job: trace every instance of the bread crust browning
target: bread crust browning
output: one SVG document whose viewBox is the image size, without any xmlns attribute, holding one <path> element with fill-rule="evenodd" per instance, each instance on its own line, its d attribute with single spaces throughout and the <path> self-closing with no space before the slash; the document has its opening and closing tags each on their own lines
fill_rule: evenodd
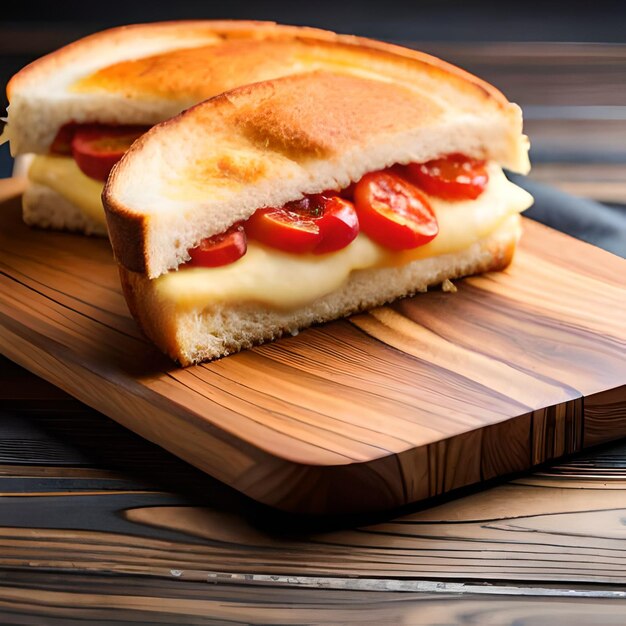
<svg viewBox="0 0 626 626">
<path fill-rule="evenodd" d="M 128 211 L 114 199 L 110 199 L 106 201 L 111 209 L 106 215 L 109 238 L 116 241 L 113 250 L 116 261 L 133 272 L 145 273 L 147 268 L 147 254 L 146 241 L 147 237 L 145 216 Z"/>
<path fill-rule="evenodd" d="M 24 68 L 9 81 L 7 92 L 10 103 L 7 132 L 14 155 L 26 152 L 45 153 L 61 125 L 70 122 L 151 125 L 171 117 L 194 103 L 243 84 L 319 69 L 344 73 L 373 73 L 444 96 L 456 104 L 463 99 L 465 108 L 483 108 L 494 111 L 514 113 L 505 97 L 491 85 L 464 71 L 427 54 L 367 39 L 310 28 L 278 25 L 272 22 L 189 21 L 133 25 L 104 31 L 75 42 L 37 60 Z M 49 94 L 60 95 L 64 98 L 51 98 Z"/>
<path fill-rule="evenodd" d="M 35 60 L 23 68 L 8 81 L 6 91 L 9 102 L 16 91 L 28 85 L 47 78 L 50 73 L 58 71 L 60 67 L 86 55 L 97 54 L 107 50 L 111 46 L 121 46 L 138 37 L 159 37 L 178 38 L 182 44 L 187 37 L 206 35 L 207 37 L 217 35 L 243 36 L 253 30 L 258 32 L 262 29 L 274 30 L 278 25 L 273 22 L 237 20 L 182 20 L 173 21 L 125 25 L 104 30 L 77 40 Z"/>
<path fill-rule="evenodd" d="M 259 94 L 261 84 L 232 91 L 227 98 L 237 108 L 232 118 L 234 127 L 240 129 L 257 147 L 283 153 L 290 159 L 329 158 L 360 143 L 365 144 L 374 134 L 381 135 L 403 131 L 419 118 L 421 124 L 427 125 L 443 112 L 438 104 L 397 84 L 323 72 L 315 72 L 289 76 L 264 83 L 267 94 Z"/>
<path fill-rule="evenodd" d="M 216 36 L 225 41 L 241 39 L 260 40 L 281 39 L 324 44 L 336 47 L 362 48 L 369 51 L 373 58 L 392 57 L 404 57 L 429 68 L 433 71 L 444 73 L 459 79 L 473 90 L 479 90 L 485 99 L 490 99 L 502 106 L 508 105 L 507 99 L 493 86 L 465 71 L 428 54 L 399 46 L 352 35 L 343 35 L 317 28 L 281 25 L 271 21 L 223 20 L 183 20 L 176 21 L 136 24 L 112 28 L 93 34 L 71 43 L 30 63 L 11 78 L 6 87 L 7 97 L 9 101 L 17 90 L 46 79 L 51 73 L 59 71 L 65 65 L 86 55 L 106 53 L 111 46 L 123 46 L 138 38 L 165 38 L 172 41 L 172 49 L 176 49 L 176 42 L 185 46 L 185 39 L 198 38 L 200 47 L 202 37 L 212 42 Z"/>
</svg>

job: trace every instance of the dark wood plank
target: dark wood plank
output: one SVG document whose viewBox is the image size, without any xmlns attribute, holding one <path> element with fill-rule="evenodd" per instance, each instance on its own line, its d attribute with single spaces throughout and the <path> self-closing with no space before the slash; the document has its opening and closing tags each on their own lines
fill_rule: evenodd
<svg viewBox="0 0 626 626">
<path fill-rule="evenodd" d="M 626 364 L 623 358 L 626 337 L 624 261 L 530 222 L 514 265 L 505 272 L 463 280 L 458 294 L 432 293 L 311 330 L 294 337 L 198 367 L 178 369 L 144 340 L 126 311 L 107 242 L 67 234 L 32 231 L 22 224 L 16 197 L 3 207 L 0 292 L 2 352 L 80 399 L 251 497 L 287 510 L 317 513 L 385 509 L 425 498 L 580 450 L 583 443 L 583 397 L 621 387 L 626 379 Z M 605 440 L 625 435 L 621 421 L 606 421 Z"/>
<path fill-rule="evenodd" d="M 0 613 L 7 624 L 40 624 L 64 626 L 71 624 L 108 624 L 233 625 L 301 625 L 322 624 L 399 625 L 430 626 L 448 624 L 515 624 L 521 626 L 534 626 L 551 622 L 585 626 L 591 623 L 620 626 L 626 616 L 626 606 L 619 594 L 588 592 L 588 596 L 576 596 L 563 589 L 559 595 L 531 597 L 539 592 L 528 588 L 528 596 L 508 597 L 498 593 L 498 589 L 484 589 L 476 597 L 452 591 L 441 593 L 441 589 L 420 593 L 402 591 L 366 594 L 348 590 L 298 589 L 239 582 L 223 583 L 190 582 L 173 586 L 162 580 L 153 580 L 146 584 L 134 577 L 70 576 L 65 575 L 27 576 L 12 572 L 0 578 Z"/>
<path fill-rule="evenodd" d="M 333 590 L 467 593 L 480 594 L 486 581 L 507 588 L 493 591 L 505 595 L 537 595 L 537 589 L 557 597 L 563 585 L 572 594 L 624 592 L 626 566 L 622 526 L 623 508 L 626 495 L 626 444 L 597 450 L 562 464 L 484 491 L 457 493 L 455 498 L 441 498 L 412 509 L 384 515 L 323 519 L 286 515 L 253 503 L 92 411 L 62 413 L 56 417 L 47 412 L 24 410 L 14 415 L 23 429 L 17 434 L 5 415 L 0 420 L 2 437 L 18 436 L 32 443 L 21 450 L 21 464 L 11 464 L 0 453 L 0 572 L 7 572 L 8 581 L 16 581 L 18 572 L 27 585 L 45 581 L 46 572 L 55 572 L 79 593 L 88 592 L 88 583 L 71 583 L 71 575 L 82 574 L 137 577 L 132 587 L 150 586 L 149 579 L 162 589 L 158 595 L 187 593 L 186 583 L 228 583 Z M 54 459 L 39 450 L 38 442 L 55 440 L 65 443 Z M 105 585 L 100 592 L 116 595 Z"/>
<path fill-rule="evenodd" d="M 584 400 L 585 420 L 584 442 L 588 445 L 596 445 L 608 442 L 607 431 L 617 425 L 626 425 L 626 385 L 617 388 L 591 395 Z"/>
<path fill-rule="evenodd" d="M 480 43 L 422 42 L 402 42 L 411 47 L 415 47 L 445 59 L 464 68 L 497 86 L 508 98 L 524 107 L 531 105 L 541 107 L 621 106 L 626 105 L 626 78 L 623 69 L 626 64 L 626 44 L 591 44 L 536 42 L 484 42 Z"/>
<path fill-rule="evenodd" d="M 532 179 L 552 185 L 567 193 L 592 199 L 603 202 L 622 204 L 626 205 L 626 163 L 620 164 L 612 164 L 602 163 L 590 164 L 560 163 L 535 164 L 530 175 Z"/>
<path fill-rule="evenodd" d="M 188 582 L 174 585 L 155 579 L 148 584 L 129 576 L 110 578 L 99 576 L 43 576 L 26 578 L 11 572 L 4 580 L 0 579 L 0 613 L 4 624 L 42 624 L 42 620 L 51 625 L 82 624 L 189 624 L 208 625 L 222 624 L 245 625 L 287 624 L 292 625 L 331 624 L 392 625 L 404 624 L 431 626 L 435 624 L 493 624 L 514 623 L 518 626 L 534 626 L 551 622 L 585 626 L 589 623 L 620 626 L 626 615 L 626 607 L 619 596 L 615 597 L 569 597 L 565 589 L 560 597 L 507 597 L 495 591 L 472 598 L 458 593 L 436 593 L 387 592 L 383 600 L 377 592 L 367 594 L 345 590 L 267 588 L 241 584 Z"/>
</svg>

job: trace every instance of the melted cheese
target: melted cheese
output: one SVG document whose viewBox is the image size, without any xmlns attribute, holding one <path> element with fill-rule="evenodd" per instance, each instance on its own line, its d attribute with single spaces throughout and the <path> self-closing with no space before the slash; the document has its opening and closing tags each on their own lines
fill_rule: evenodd
<svg viewBox="0 0 626 626">
<path fill-rule="evenodd" d="M 289 309 L 303 306 L 341 287 L 353 271 L 372 268 L 402 265 L 414 260 L 460 251 L 491 234 L 512 217 L 529 207 L 533 200 L 530 194 L 509 182 L 496 164 L 489 164 L 490 181 L 485 191 L 476 201 L 448 202 L 432 197 L 430 201 L 437 215 L 440 229 L 438 236 L 428 244 L 416 249 L 397 253 L 392 252 L 378 245 L 362 233 L 345 249 L 325 255 L 296 255 L 283 252 L 249 241 L 247 253 L 235 263 L 217 268 L 187 268 L 169 273 L 155 279 L 158 292 L 167 300 L 176 302 L 180 308 L 202 307 L 215 302 L 258 302 L 277 308 Z"/>
<path fill-rule="evenodd" d="M 37 155 L 33 160 L 28 173 L 29 179 L 34 182 L 51 188 L 81 210 L 85 214 L 106 227 L 104 211 L 101 198 L 104 183 L 86 176 L 79 168 L 72 158 L 63 156 Z"/>
<path fill-rule="evenodd" d="M 353 271 L 381 267 L 398 266 L 419 259 L 457 252 L 490 235 L 512 216 L 522 212 L 532 204 L 533 199 L 528 193 L 507 180 L 499 166 L 491 163 L 489 167 L 489 182 L 486 190 L 478 199 L 458 202 L 449 202 L 430 196 L 429 200 L 438 218 L 440 232 L 428 245 L 402 252 L 392 252 L 378 245 L 362 233 L 345 249 L 325 255 L 296 255 L 283 252 L 249 241 L 247 253 L 235 263 L 217 268 L 194 268 L 171 272 L 156 279 L 156 287 L 162 296 L 183 308 L 203 307 L 212 302 L 258 302 L 277 308 L 289 309 L 303 306 L 341 287 Z M 35 182 L 51 187 L 91 217 L 104 224 L 105 220 L 101 201 L 102 183 L 84 175 L 71 157 L 37 156 L 30 167 L 29 178 Z"/>
</svg>

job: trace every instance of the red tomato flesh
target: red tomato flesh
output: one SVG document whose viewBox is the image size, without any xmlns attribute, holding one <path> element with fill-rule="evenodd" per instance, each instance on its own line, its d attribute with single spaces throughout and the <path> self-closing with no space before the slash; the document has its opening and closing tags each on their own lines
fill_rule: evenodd
<svg viewBox="0 0 626 626">
<path fill-rule="evenodd" d="M 87 126 L 76 130 L 71 142 L 72 155 L 80 169 L 88 176 L 95 179 L 105 181 L 114 165 L 118 162 L 136 139 L 146 131 L 144 127 L 131 126 L 109 127 Z"/>
<path fill-rule="evenodd" d="M 198 247 L 188 250 L 192 260 L 187 262 L 186 267 L 216 267 L 226 265 L 232 263 L 242 257 L 247 252 L 247 240 L 245 231 L 241 224 L 236 224 L 224 233 L 203 240 Z"/>
<path fill-rule="evenodd" d="M 291 253 L 313 253 L 320 254 L 338 250 L 348 245 L 357 235 L 359 231 L 358 219 L 353 204 L 349 201 L 337 196 L 329 196 L 318 194 L 288 203 L 283 208 L 266 208 L 257 210 L 246 223 L 246 231 L 250 237 L 272 247 Z"/>
<path fill-rule="evenodd" d="M 351 183 L 349 186 L 335 193 L 345 199 L 353 201 L 354 199 L 354 191 L 357 183 Z"/>
<path fill-rule="evenodd" d="M 392 250 L 403 250 L 415 248 L 431 241 L 438 233 L 438 225 L 436 217 L 426 198 L 414 185 L 394 173 L 387 171 L 368 173 L 357 183 L 354 194 L 356 208 L 361 228 L 375 242 Z"/>
<path fill-rule="evenodd" d="M 359 223 L 354 204 L 347 199 L 337 196 L 326 197 L 320 196 L 318 202 L 323 205 L 323 215 L 317 219 L 321 240 L 313 251 L 317 255 L 336 251 L 345 247 L 355 239 L 359 232 Z"/>
<path fill-rule="evenodd" d="M 58 131 L 50 147 L 50 153 L 57 155 L 71 155 L 71 143 L 76 130 L 82 126 L 75 123 L 69 123 L 62 126 Z"/>
<path fill-rule="evenodd" d="M 246 222 L 246 231 L 249 237 L 267 245 L 287 252 L 298 253 L 310 252 L 316 247 L 320 240 L 319 229 L 316 223 L 308 214 L 308 198 L 300 201 L 289 202 L 282 208 L 265 208 L 257 210 Z"/>
<path fill-rule="evenodd" d="M 406 169 L 408 178 L 428 194 L 444 199 L 453 201 L 475 199 L 483 193 L 488 183 L 488 175 L 485 161 L 470 158 L 460 154 L 452 154 L 445 157 L 420 164 L 414 163 L 409 164 Z"/>
</svg>

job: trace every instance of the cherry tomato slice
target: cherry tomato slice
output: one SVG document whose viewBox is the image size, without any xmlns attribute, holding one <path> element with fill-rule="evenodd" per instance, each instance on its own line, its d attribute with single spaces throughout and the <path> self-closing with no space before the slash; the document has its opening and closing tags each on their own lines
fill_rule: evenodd
<svg viewBox="0 0 626 626">
<path fill-rule="evenodd" d="M 448 200 L 460 200 L 475 199 L 483 193 L 488 182 L 488 176 L 485 161 L 470 158 L 461 154 L 452 154 L 445 157 L 420 164 L 414 163 L 407 165 L 407 174 L 410 180 L 416 184 L 428 194 Z"/>
<path fill-rule="evenodd" d="M 191 260 L 186 263 L 186 267 L 216 267 L 226 265 L 232 263 L 242 257 L 247 252 L 247 240 L 245 231 L 241 224 L 236 224 L 224 233 L 203 240 L 199 246 L 189 250 Z"/>
<path fill-rule="evenodd" d="M 50 153 L 58 155 L 72 155 L 71 144 L 72 140 L 76 131 L 81 125 L 71 122 L 62 126 L 58 131 L 50 147 Z"/>
<path fill-rule="evenodd" d="M 302 253 L 311 252 L 318 244 L 320 240 L 319 228 L 309 210 L 309 202 L 307 197 L 301 200 L 287 203 L 283 208 L 265 208 L 259 209 L 249 218 L 245 224 L 246 231 L 249 237 L 274 248 L 293 253 Z"/>
<path fill-rule="evenodd" d="M 313 251 L 317 255 L 336 251 L 345 247 L 355 239 L 359 232 L 359 220 L 353 203 L 346 199 L 338 196 L 325 197 L 321 195 L 315 199 L 323 206 L 323 215 L 316 220 L 321 236 L 321 240 Z"/>
<path fill-rule="evenodd" d="M 346 246 L 355 238 L 359 231 L 358 220 L 352 203 L 337 196 L 319 194 L 305 197 L 301 200 L 290 202 L 281 208 L 258 209 L 246 223 L 246 230 L 249 236 L 269 246 L 288 252 L 298 254 L 312 252 L 320 254 L 337 250 Z"/>
<path fill-rule="evenodd" d="M 145 127 L 129 126 L 111 127 L 85 126 L 76 130 L 71 141 L 72 154 L 77 164 L 83 173 L 92 178 L 105 181 L 114 165 L 118 162 L 136 139 L 145 132 Z"/>
<path fill-rule="evenodd" d="M 353 201 L 354 197 L 354 192 L 356 185 L 357 184 L 353 182 L 347 187 L 341 190 L 336 194 L 342 198 L 347 199 Z"/>
<path fill-rule="evenodd" d="M 331 196 L 332 195 L 337 195 L 342 198 L 347 199 L 354 202 L 354 196 L 356 185 L 358 183 L 352 182 L 348 187 L 344 188 L 337 192 L 332 192 Z M 397 174 L 404 177 L 404 171 L 403 166 L 399 165 L 394 165 L 384 171 Z"/>
<path fill-rule="evenodd" d="M 414 185 L 394 173 L 387 171 L 368 173 L 358 182 L 355 191 L 355 204 L 361 228 L 369 237 L 381 245 L 393 250 L 411 249 L 426 244 L 436 236 L 439 230 L 436 217 L 426 198 Z"/>
</svg>

